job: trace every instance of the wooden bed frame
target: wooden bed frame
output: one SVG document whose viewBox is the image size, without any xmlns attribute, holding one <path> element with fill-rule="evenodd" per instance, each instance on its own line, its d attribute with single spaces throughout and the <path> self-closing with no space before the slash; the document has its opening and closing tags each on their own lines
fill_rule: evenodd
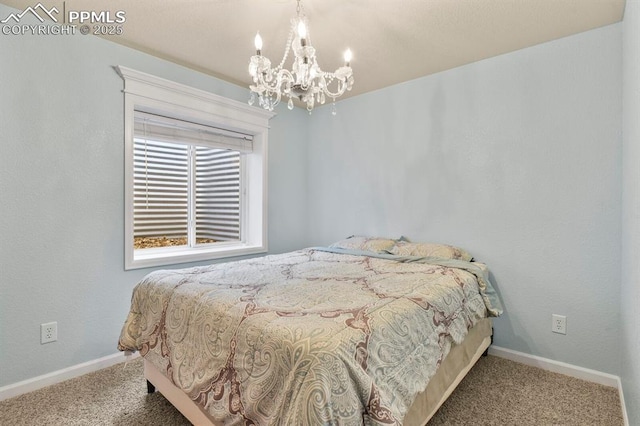
<svg viewBox="0 0 640 426">
<path fill-rule="evenodd" d="M 486 353 L 492 341 L 492 323 L 490 318 L 484 318 L 470 330 L 464 341 L 459 345 L 454 344 L 424 391 L 418 394 L 408 413 L 403 420 L 403 424 L 407 426 L 424 426 L 451 394 L 481 356 Z M 153 393 L 156 389 L 192 423 L 197 426 L 212 426 L 216 425 L 209 415 L 199 406 L 192 401 L 182 390 L 178 388 L 153 365 L 145 359 L 144 364 L 144 375 L 146 379 L 149 393 Z"/>
</svg>

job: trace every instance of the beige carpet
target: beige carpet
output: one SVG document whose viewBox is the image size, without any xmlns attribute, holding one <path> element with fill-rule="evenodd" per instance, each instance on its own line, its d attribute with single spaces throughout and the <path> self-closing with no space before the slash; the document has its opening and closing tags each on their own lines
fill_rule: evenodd
<svg viewBox="0 0 640 426">
<path fill-rule="evenodd" d="M 581 425 L 618 426 L 623 424 L 621 409 L 617 390 L 531 367 L 496 357 L 490 356 L 482 358 L 430 422 L 428 426 L 443 425 Z M 170 425 L 190 425 L 158 392 L 148 396 L 140 359 L 126 365 L 121 364 L 31 393 L 0 402 L 0 425 L 6 426 L 85 425 Z"/>
</svg>

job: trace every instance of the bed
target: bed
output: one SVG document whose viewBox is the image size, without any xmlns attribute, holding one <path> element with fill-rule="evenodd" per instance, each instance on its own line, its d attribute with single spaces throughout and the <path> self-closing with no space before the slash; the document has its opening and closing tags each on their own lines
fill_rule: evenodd
<svg viewBox="0 0 640 426">
<path fill-rule="evenodd" d="M 146 379 L 194 424 L 295 425 L 425 424 L 490 344 L 492 331 L 490 319 L 503 311 L 489 280 L 487 268 L 460 249 L 443 245 L 416 244 L 399 240 L 353 237 L 329 246 L 228 263 L 177 270 L 158 270 L 146 276 L 134 289 L 130 310 L 117 345 L 121 351 L 139 351 L 144 358 Z"/>
</svg>

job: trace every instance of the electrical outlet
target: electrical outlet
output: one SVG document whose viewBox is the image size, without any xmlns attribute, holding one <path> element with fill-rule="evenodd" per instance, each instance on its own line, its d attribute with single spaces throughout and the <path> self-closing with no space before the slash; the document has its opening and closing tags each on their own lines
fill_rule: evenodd
<svg viewBox="0 0 640 426">
<path fill-rule="evenodd" d="M 553 313 L 552 318 L 552 330 L 554 333 L 565 334 L 566 336 L 566 316 L 558 315 Z"/>
<path fill-rule="evenodd" d="M 57 322 L 52 322 L 46 323 L 41 324 L 41 344 L 43 344 L 52 342 L 57 341 Z"/>
</svg>

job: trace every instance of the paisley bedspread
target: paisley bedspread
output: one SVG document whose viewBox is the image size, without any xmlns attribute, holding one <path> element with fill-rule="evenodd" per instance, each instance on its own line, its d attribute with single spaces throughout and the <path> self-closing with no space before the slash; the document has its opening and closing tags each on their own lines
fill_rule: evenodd
<svg viewBox="0 0 640 426">
<path fill-rule="evenodd" d="M 491 300 L 492 293 L 484 265 L 473 262 L 363 255 L 342 250 L 305 249 L 300 251 L 229 263 L 177 270 L 161 270 L 149 274 L 134 289 L 130 312 L 122 330 L 118 346 L 119 350 L 137 350 L 205 410 L 218 424 L 347 425 L 374 424 L 400 424 L 416 394 L 424 389 L 453 342 L 461 342 L 468 330 L 482 317 L 500 314 L 500 306 Z"/>
</svg>

